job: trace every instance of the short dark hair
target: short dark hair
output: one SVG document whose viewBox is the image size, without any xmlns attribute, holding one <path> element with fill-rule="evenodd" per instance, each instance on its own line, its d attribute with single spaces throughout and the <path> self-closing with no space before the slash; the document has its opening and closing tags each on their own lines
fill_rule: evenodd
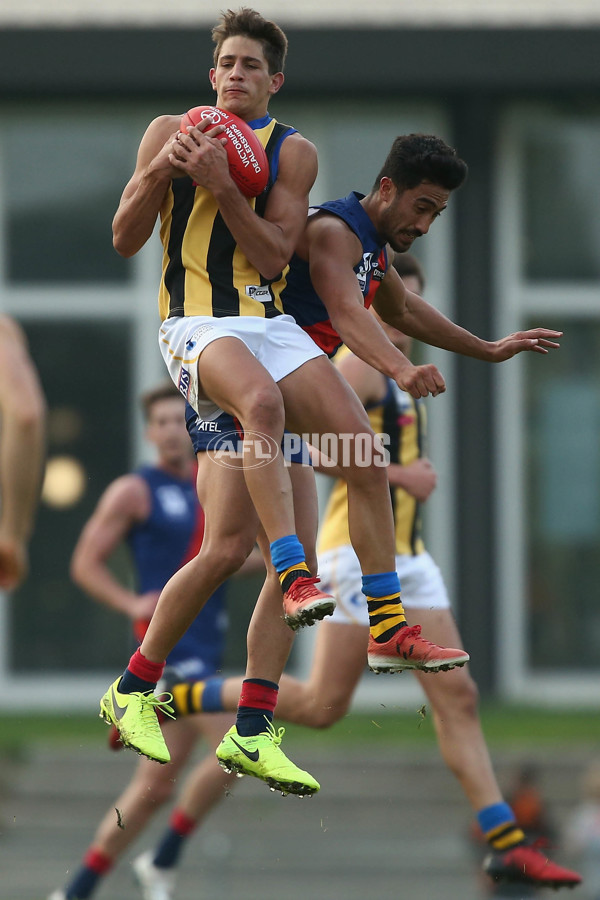
<svg viewBox="0 0 600 900">
<path fill-rule="evenodd" d="M 184 399 L 182 395 L 172 382 L 165 382 L 147 391 L 141 396 L 140 401 L 145 421 L 149 420 L 153 406 L 158 402 L 163 400 L 177 398 L 183 400 Z"/>
<path fill-rule="evenodd" d="M 465 180 L 468 170 L 466 163 L 458 157 L 456 151 L 435 135 L 410 134 L 397 137 L 373 186 L 373 190 L 377 190 L 382 177 L 387 176 L 400 191 L 414 188 L 422 182 L 427 181 L 449 190 L 457 189 Z"/>
<path fill-rule="evenodd" d="M 426 280 L 423 267 L 416 257 L 409 253 L 401 253 L 399 252 L 395 254 L 392 265 L 401 278 L 410 277 L 415 277 L 419 282 L 421 291 L 425 289 Z"/>
<path fill-rule="evenodd" d="M 227 38 L 240 35 L 256 40 L 261 44 L 268 67 L 269 73 L 273 75 L 283 71 L 287 52 L 288 43 L 286 35 L 280 27 L 273 22 L 264 18 L 254 9 L 242 7 L 237 12 L 230 9 L 223 13 L 219 22 L 212 30 L 212 39 L 215 44 L 214 57 L 214 64 L 217 65 L 222 45 Z"/>
</svg>

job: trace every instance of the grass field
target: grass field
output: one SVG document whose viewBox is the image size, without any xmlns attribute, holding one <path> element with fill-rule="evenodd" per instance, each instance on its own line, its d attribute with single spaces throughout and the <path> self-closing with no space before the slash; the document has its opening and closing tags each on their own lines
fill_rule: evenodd
<svg viewBox="0 0 600 900">
<path fill-rule="evenodd" d="M 481 709 L 481 718 L 490 747 L 557 745 L 597 745 L 600 741 L 600 717 L 591 710 L 556 711 L 544 709 L 512 707 L 484 704 Z M 92 713 L 88 715 L 69 715 L 3 714 L 0 727 L 0 753 L 10 754 L 23 752 L 30 743 L 92 743 L 104 741 L 108 728 Z M 329 746 L 341 742 L 362 743 L 372 740 L 387 744 L 398 743 L 409 746 L 433 745 L 435 741 L 433 725 L 426 709 L 400 713 L 382 711 L 371 714 L 351 713 L 331 729 L 318 733 L 318 741 Z M 315 732 L 302 727 L 289 725 L 285 730 L 297 741 L 315 741 Z"/>
</svg>

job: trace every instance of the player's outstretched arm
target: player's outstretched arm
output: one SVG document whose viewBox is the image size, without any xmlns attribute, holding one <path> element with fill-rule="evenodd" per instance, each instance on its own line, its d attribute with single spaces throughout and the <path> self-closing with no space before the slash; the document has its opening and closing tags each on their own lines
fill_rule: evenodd
<svg viewBox="0 0 600 900">
<path fill-rule="evenodd" d="M 27 544 L 31 535 L 38 503 L 45 457 L 45 400 L 35 367 L 29 356 L 24 335 L 19 326 L 9 317 L 0 317 L 0 499 L 2 512 L 0 518 L 0 587 L 11 590 L 22 581 L 27 571 Z"/>
<path fill-rule="evenodd" d="M 560 345 L 556 338 L 562 337 L 563 332 L 539 327 L 511 334 L 506 337 L 494 342 L 490 342 L 492 355 L 489 361 L 496 362 L 501 362 L 511 358 L 522 351 L 531 351 L 547 355 L 550 349 L 558 349 Z"/>
<path fill-rule="evenodd" d="M 93 514 L 83 529 L 73 553 L 71 563 L 71 578 L 94 599 L 134 619 L 151 617 L 158 598 L 158 594 L 140 596 L 119 583 L 110 570 L 107 564 L 112 553 L 136 524 L 144 522 L 150 513 L 150 497 L 146 483 L 137 474 L 122 476 L 112 483 L 103 494 Z"/>
<path fill-rule="evenodd" d="M 523 351 L 532 351 L 545 354 L 550 349 L 560 347 L 555 339 L 561 336 L 562 332 L 542 328 L 538 328 L 512 334 L 498 341 L 486 341 L 454 323 L 419 296 L 406 290 L 398 274 L 394 269 L 389 269 L 375 297 L 373 306 L 384 321 L 408 335 L 430 345 L 488 362 L 502 362 Z"/>
</svg>

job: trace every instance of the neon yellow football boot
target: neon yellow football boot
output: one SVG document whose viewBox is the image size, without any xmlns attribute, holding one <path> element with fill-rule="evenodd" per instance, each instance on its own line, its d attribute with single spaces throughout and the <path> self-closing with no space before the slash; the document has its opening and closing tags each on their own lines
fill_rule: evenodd
<svg viewBox="0 0 600 900">
<path fill-rule="evenodd" d="M 167 693 L 157 696 L 151 691 L 145 692 L 121 693 L 118 689 L 121 679 L 120 677 L 112 684 L 100 702 L 100 717 L 117 728 L 122 742 L 125 746 L 133 749 L 143 756 L 161 763 L 170 762 L 170 754 L 162 734 L 157 715 L 157 710 L 173 719 L 173 709 L 168 705 L 173 696 Z"/>
<path fill-rule="evenodd" d="M 309 773 L 298 768 L 292 761 L 287 758 L 280 748 L 285 729 L 281 726 L 277 732 L 271 723 L 267 722 L 266 730 L 258 735 L 250 736 L 242 736 L 238 734 L 236 726 L 232 726 L 223 738 L 216 751 L 218 762 L 226 772 L 236 772 L 239 776 L 250 775 L 265 781 L 272 790 L 280 790 L 284 796 L 290 793 L 303 797 L 312 795 L 320 790 L 320 785 Z"/>
</svg>

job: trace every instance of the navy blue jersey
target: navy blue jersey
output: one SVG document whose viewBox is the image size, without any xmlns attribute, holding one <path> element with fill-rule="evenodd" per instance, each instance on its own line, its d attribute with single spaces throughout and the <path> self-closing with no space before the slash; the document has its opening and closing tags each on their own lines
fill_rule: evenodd
<svg viewBox="0 0 600 900">
<path fill-rule="evenodd" d="M 160 591 L 175 572 L 197 553 L 201 542 L 204 523 L 193 480 L 176 478 L 156 466 L 144 466 L 135 472 L 147 482 L 151 498 L 151 510 L 148 518 L 131 529 L 127 541 L 132 553 L 137 579 L 137 590 L 141 593 Z M 224 605 L 224 588 L 219 588 L 209 599 L 200 613 L 167 658 L 167 664 L 175 667 L 183 678 L 201 678 L 213 673 L 220 667 L 223 654 L 227 621 Z M 136 623 L 136 634 L 140 641 L 148 623 Z"/>
<path fill-rule="evenodd" d="M 309 208 L 309 216 L 322 211 L 341 218 L 359 238 L 363 249 L 362 258 L 354 268 L 359 286 L 365 300 L 365 308 L 370 306 L 376 289 L 387 271 L 388 263 L 386 249 L 370 218 L 363 208 L 360 202 L 364 195 L 352 191 L 347 197 Z M 296 321 L 313 339 L 318 346 L 330 356 L 340 347 L 341 339 L 331 324 L 326 307 L 312 285 L 308 262 L 294 254 L 291 261 L 286 284 L 281 296 L 284 312 L 293 316 Z"/>
</svg>

